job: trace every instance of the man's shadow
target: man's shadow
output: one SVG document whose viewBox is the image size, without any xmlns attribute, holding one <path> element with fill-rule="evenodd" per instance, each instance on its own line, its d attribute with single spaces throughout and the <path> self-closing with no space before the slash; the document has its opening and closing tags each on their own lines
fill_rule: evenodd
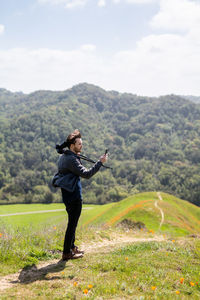
<svg viewBox="0 0 200 300">
<path fill-rule="evenodd" d="M 54 276 L 50 278 L 48 278 L 45 276 L 49 273 L 54 273 L 62 271 L 64 268 L 65 270 L 66 261 L 63 261 L 61 260 L 56 263 L 47 265 L 48 266 L 43 267 L 38 269 L 36 265 L 28 266 L 24 267 L 20 273 L 17 281 L 23 284 L 28 284 L 38 280 L 53 280 L 62 278 L 59 276 Z"/>
</svg>

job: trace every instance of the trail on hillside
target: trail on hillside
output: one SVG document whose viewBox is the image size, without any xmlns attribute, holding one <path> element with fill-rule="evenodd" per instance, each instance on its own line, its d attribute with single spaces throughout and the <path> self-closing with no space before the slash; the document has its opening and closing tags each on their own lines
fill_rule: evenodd
<svg viewBox="0 0 200 300">
<path fill-rule="evenodd" d="M 159 230 L 164 222 L 164 213 L 161 207 L 159 207 L 157 199 L 154 204 L 156 208 L 160 210 L 161 216 L 161 221 L 159 226 Z M 160 201 L 163 201 L 161 194 L 158 192 L 157 191 L 157 195 Z"/>
<path fill-rule="evenodd" d="M 10 274 L 0 278 L 0 292 L 4 291 L 5 289 L 12 288 L 18 284 L 27 284 L 35 281 L 40 280 L 45 277 L 48 273 L 53 273 L 60 272 L 64 269 L 66 264 L 72 264 L 72 261 L 64 262 L 60 260 L 55 259 L 39 263 L 37 266 L 33 265 L 32 267 L 26 268 L 14 274 Z M 156 241 L 160 242 L 164 240 L 163 236 L 143 237 L 141 238 L 125 233 L 119 236 L 115 237 L 111 240 L 106 239 L 100 242 L 92 242 L 88 245 L 86 242 L 81 245 L 81 248 L 87 250 L 85 255 L 90 254 L 97 252 L 106 253 L 113 251 L 115 247 L 116 248 L 128 244 L 136 242 L 149 242 Z"/>
</svg>

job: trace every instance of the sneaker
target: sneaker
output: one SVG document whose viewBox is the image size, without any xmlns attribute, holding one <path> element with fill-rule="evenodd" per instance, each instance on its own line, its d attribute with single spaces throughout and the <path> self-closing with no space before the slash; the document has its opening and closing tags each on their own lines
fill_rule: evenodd
<svg viewBox="0 0 200 300">
<path fill-rule="evenodd" d="M 76 254 L 84 254 L 84 251 L 81 250 L 80 251 L 76 245 L 73 249 L 72 247 L 72 252 Z"/>
<path fill-rule="evenodd" d="M 63 253 L 62 258 L 63 262 L 64 261 L 71 259 L 76 259 L 84 257 L 83 256 L 83 254 L 77 254 L 71 251 L 70 253 Z"/>
</svg>

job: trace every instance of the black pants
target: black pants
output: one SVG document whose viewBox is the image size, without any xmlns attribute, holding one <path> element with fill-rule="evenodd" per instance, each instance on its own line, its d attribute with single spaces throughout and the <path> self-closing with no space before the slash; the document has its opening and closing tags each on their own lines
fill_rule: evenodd
<svg viewBox="0 0 200 300">
<path fill-rule="evenodd" d="M 69 253 L 71 249 L 75 247 L 75 237 L 76 229 L 81 212 L 82 208 L 82 201 L 81 199 L 77 199 L 72 197 L 73 195 L 65 190 L 63 189 L 61 189 L 62 193 L 62 198 L 64 203 L 66 207 L 66 210 L 68 214 L 68 223 L 65 235 L 63 253 Z"/>
</svg>

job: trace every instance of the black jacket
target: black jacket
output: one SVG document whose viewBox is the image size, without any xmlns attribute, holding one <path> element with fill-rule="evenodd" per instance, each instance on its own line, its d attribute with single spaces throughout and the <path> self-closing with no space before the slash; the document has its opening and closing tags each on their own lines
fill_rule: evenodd
<svg viewBox="0 0 200 300">
<path fill-rule="evenodd" d="M 77 155 L 73 152 L 69 150 L 68 150 L 63 154 L 61 155 L 58 161 L 58 173 L 53 177 L 52 184 L 55 187 L 60 187 L 70 192 L 73 192 L 76 186 L 79 177 L 82 177 L 87 179 L 91 178 L 94 174 L 96 174 L 102 165 L 102 164 L 100 160 L 95 163 L 92 168 L 88 169 L 85 168 L 81 163 L 79 156 Z"/>
</svg>

